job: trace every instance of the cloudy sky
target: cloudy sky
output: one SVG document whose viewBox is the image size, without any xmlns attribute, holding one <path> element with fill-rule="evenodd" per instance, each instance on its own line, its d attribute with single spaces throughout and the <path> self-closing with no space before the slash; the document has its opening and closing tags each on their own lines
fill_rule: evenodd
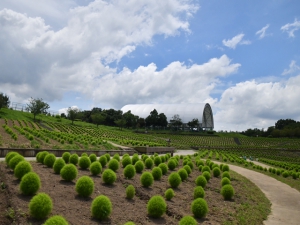
<svg viewBox="0 0 300 225">
<path fill-rule="evenodd" d="M 50 0 L 5 0 L 0 2 L 0 91 L 10 96 L 12 102 L 27 103 L 29 98 L 43 98 L 56 111 L 73 105 L 85 110 L 95 107 L 121 109 L 125 104 L 146 103 L 196 103 L 207 102 L 211 104 L 214 114 L 215 130 L 244 130 L 248 128 L 266 128 L 279 119 L 291 118 L 300 121 L 300 2 L 296 0 L 243 1 L 237 0 L 222 1 L 158 0 L 145 1 L 141 0 L 94 0 Z"/>
</svg>

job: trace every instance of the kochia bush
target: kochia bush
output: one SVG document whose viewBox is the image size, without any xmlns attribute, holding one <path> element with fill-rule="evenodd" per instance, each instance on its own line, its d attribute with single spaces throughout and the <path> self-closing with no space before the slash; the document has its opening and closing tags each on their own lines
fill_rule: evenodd
<svg viewBox="0 0 300 225">
<path fill-rule="evenodd" d="M 125 177 L 129 179 L 133 178 L 135 176 L 136 172 L 135 167 L 133 165 L 129 164 L 124 168 L 123 172 L 124 176 Z"/>
<path fill-rule="evenodd" d="M 199 198 L 195 199 L 192 203 L 191 208 L 192 212 L 196 218 L 201 218 L 205 217 L 208 211 L 208 206 L 206 201 L 202 198 Z"/>
<path fill-rule="evenodd" d="M 90 167 L 90 170 L 92 174 L 93 175 L 95 176 L 100 174 L 102 172 L 102 168 L 101 164 L 97 161 L 96 161 L 92 163 Z"/>
<path fill-rule="evenodd" d="M 135 165 L 134 164 L 137 173 L 141 173 L 144 169 L 144 167 L 145 167 L 143 162 L 140 160 L 136 162 Z"/>
<path fill-rule="evenodd" d="M 148 201 L 147 208 L 148 214 L 153 217 L 158 218 L 162 216 L 166 211 L 167 207 L 167 204 L 166 204 L 164 199 L 161 196 L 157 195 L 157 196 L 150 197 L 152 198 Z"/>
<path fill-rule="evenodd" d="M 194 188 L 194 199 L 199 198 L 204 198 L 205 194 L 205 192 L 202 186 L 198 186 Z"/>
<path fill-rule="evenodd" d="M 153 183 L 154 178 L 153 177 L 151 173 L 149 172 L 143 172 L 143 173 L 140 178 L 141 183 L 144 187 L 148 187 L 152 185 Z"/>
<path fill-rule="evenodd" d="M 68 225 L 68 223 L 65 219 L 65 218 L 59 215 L 56 215 L 51 217 L 46 221 L 45 221 L 44 225 Z"/>
<path fill-rule="evenodd" d="M 187 170 L 183 168 L 182 168 L 178 170 L 178 174 L 180 175 L 182 181 L 186 180 L 188 176 Z M 185 166 L 190 167 L 188 165 Z"/>
<path fill-rule="evenodd" d="M 162 176 L 162 172 L 161 168 L 157 167 L 154 167 L 152 170 L 152 175 L 155 181 L 156 180 L 160 180 Z"/>
<path fill-rule="evenodd" d="M 71 164 L 68 164 L 66 165 L 61 169 L 60 174 L 63 179 L 67 181 L 71 181 L 75 179 L 77 177 L 78 171 L 75 165 Z"/>
<path fill-rule="evenodd" d="M 119 161 L 117 159 L 113 158 L 109 161 L 108 166 L 108 168 L 114 171 L 117 171 L 119 168 Z"/>
<path fill-rule="evenodd" d="M 147 169 L 151 169 L 153 167 L 153 163 L 154 164 L 152 159 L 151 158 L 147 158 L 145 162 L 145 165 Z"/>
<path fill-rule="evenodd" d="M 232 186 L 233 185 L 227 184 L 223 186 L 221 190 L 221 193 L 224 199 L 227 200 L 231 200 L 234 194 L 234 190 Z"/>
<path fill-rule="evenodd" d="M 79 166 L 81 169 L 85 169 L 89 168 L 89 167 L 91 163 L 91 162 L 88 156 L 81 156 L 81 158 L 79 160 Z"/>
<path fill-rule="evenodd" d="M 56 174 L 60 174 L 61 169 L 67 164 L 65 163 L 64 159 L 60 158 L 58 159 L 56 159 L 55 163 L 54 161 L 53 169 Z"/>
<path fill-rule="evenodd" d="M 227 177 L 223 177 L 225 178 L 222 178 L 221 182 L 221 186 L 223 186 L 231 183 L 229 179 Z"/>
<path fill-rule="evenodd" d="M 91 162 L 91 163 L 97 161 L 97 157 L 96 154 L 90 154 L 89 158 Z"/>
<path fill-rule="evenodd" d="M 44 159 L 44 165 L 46 165 L 48 167 L 52 168 L 54 163 L 56 159 L 56 156 L 52 153 L 49 154 L 48 153 Z"/>
<path fill-rule="evenodd" d="M 165 175 L 168 171 L 168 166 L 164 163 L 160 163 L 158 167 L 162 170 L 162 174 Z"/>
<path fill-rule="evenodd" d="M 112 204 L 109 198 L 103 195 L 100 195 L 94 199 L 92 203 L 91 208 L 92 217 L 102 220 L 108 218 L 110 215 L 112 211 Z"/>
<path fill-rule="evenodd" d="M 206 186 L 207 182 L 206 178 L 202 175 L 201 175 L 197 177 L 195 181 L 195 182 L 197 186 L 200 186 L 204 188 Z"/>
<path fill-rule="evenodd" d="M 93 193 L 94 189 L 94 183 L 92 179 L 89 177 L 87 176 L 83 176 L 79 178 L 76 183 L 75 189 L 78 194 L 83 197 L 88 197 Z"/>
<path fill-rule="evenodd" d="M 169 175 L 168 180 L 168 181 L 171 187 L 173 188 L 177 188 L 181 183 L 181 178 L 180 176 L 177 172 L 173 172 Z"/>
<path fill-rule="evenodd" d="M 43 193 L 40 193 L 38 194 L 32 198 L 29 204 L 29 211 L 31 216 L 37 219 L 43 219 L 47 217 L 51 212 L 53 207 L 52 200 L 47 194 Z"/>
<path fill-rule="evenodd" d="M 102 178 L 103 182 L 110 185 L 114 183 L 115 182 L 117 177 L 115 172 L 114 171 L 110 169 L 106 169 L 102 174 Z"/>
<path fill-rule="evenodd" d="M 72 154 L 69 159 L 69 162 L 74 165 L 77 165 L 78 164 L 78 160 L 79 158 L 77 154 L 75 153 L 76 154 Z"/>
<path fill-rule="evenodd" d="M 201 174 L 206 178 L 207 182 L 210 180 L 211 176 L 210 172 L 206 171 L 205 171 Z"/>
<path fill-rule="evenodd" d="M 171 188 L 170 188 L 166 190 L 165 193 L 165 197 L 167 200 L 171 200 L 175 195 L 174 190 Z"/>
<path fill-rule="evenodd" d="M 167 164 L 169 169 L 172 170 L 174 170 L 175 169 L 177 164 L 175 159 L 171 159 L 167 162 L 169 163 Z"/>
<path fill-rule="evenodd" d="M 196 220 L 191 216 L 185 216 L 179 221 L 179 225 L 196 225 L 198 224 Z"/>
<path fill-rule="evenodd" d="M 20 189 L 22 193 L 22 194 L 27 195 L 34 195 L 39 189 L 41 185 L 40 179 L 38 175 L 37 174 L 33 172 L 30 172 L 26 174 L 22 177 L 20 184 Z"/>
<path fill-rule="evenodd" d="M 69 163 L 69 159 L 71 155 L 69 152 L 64 152 L 62 156 L 62 159 L 66 162 L 64 163 Z"/>
<path fill-rule="evenodd" d="M 24 160 L 20 162 L 19 162 L 15 168 L 14 173 L 15 177 L 19 179 L 20 179 L 26 174 L 30 172 L 32 172 L 32 167 L 30 163 Z"/>
<path fill-rule="evenodd" d="M 132 160 L 131 159 L 129 156 L 125 156 L 125 158 L 123 155 L 122 164 L 122 165 L 124 169 L 127 165 L 132 164 Z"/>
<path fill-rule="evenodd" d="M 107 163 L 107 157 L 105 155 L 101 155 L 103 156 L 100 156 L 99 161 L 102 166 L 102 167 L 106 167 L 105 166 Z"/>
<path fill-rule="evenodd" d="M 16 155 L 10 159 L 9 163 L 9 167 L 13 170 L 14 170 L 18 163 L 22 161 L 24 161 L 24 157 L 18 154 Z"/>
<path fill-rule="evenodd" d="M 128 185 L 126 189 L 126 198 L 128 199 L 132 199 L 135 195 L 135 189 L 133 185 Z"/>
</svg>

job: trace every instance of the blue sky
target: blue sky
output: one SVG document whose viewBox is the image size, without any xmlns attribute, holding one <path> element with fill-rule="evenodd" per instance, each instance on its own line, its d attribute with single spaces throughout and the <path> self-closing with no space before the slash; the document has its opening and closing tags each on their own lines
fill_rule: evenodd
<svg viewBox="0 0 300 225">
<path fill-rule="evenodd" d="M 27 103 L 30 97 L 41 98 L 48 102 L 52 110 L 61 112 L 72 105 L 84 110 L 94 107 L 121 109 L 125 104 L 146 103 L 194 103 L 207 102 L 211 104 L 214 113 L 216 130 L 243 130 L 249 128 L 266 128 L 273 125 L 279 119 L 291 118 L 300 121 L 300 106 L 299 102 L 300 86 L 300 2 L 295 0 L 291 1 L 216 1 L 180 1 L 176 0 L 156 1 L 119 0 L 109 1 L 74 1 L 28 1 L 13 0 L 0 2 L 0 68 L 0 91 L 8 94 L 13 102 Z"/>
</svg>

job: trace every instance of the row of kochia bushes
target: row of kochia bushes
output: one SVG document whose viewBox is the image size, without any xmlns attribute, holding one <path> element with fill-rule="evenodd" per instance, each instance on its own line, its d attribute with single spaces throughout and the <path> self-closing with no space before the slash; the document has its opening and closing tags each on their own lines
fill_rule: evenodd
<svg viewBox="0 0 300 225">
<path fill-rule="evenodd" d="M 80 157 L 76 154 L 72 154 L 65 152 L 61 158 L 56 159 L 55 154 L 50 154 L 46 151 L 37 153 L 36 158 L 37 162 L 41 163 L 54 170 L 55 173 L 60 175 L 65 181 L 72 181 L 76 179 L 78 174 L 77 165 L 82 169 L 89 169 L 93 176 L 102 173 L 102 181 L 110 186 L 115 182 L 117 177 L 115 172 L 122 166 L 125 179 L 132 179 L 136 173 L 141 173 L 140 180 L 142 186 L 149 187 L 153 184 L 155 180 L 160 180 L 162 176 L 167 174 L 168 170 L 172 170 L 168 178 L 168 182 L 170 186 L 165 192 L 165 196 L 154 196 L 148 201 L 147 206 L 148 214 L 153 217 L 160 217 L 166 212 L 167 206 L 165 199 L 169 202 L 175 195 L 174 189 L 178 188 L 181 183 L 186 180 L 194 168 L 202 172 L 195 180 L 196 187 L 194 189 L 194 200 L 191 204 L 191 211 L 195 218 L 200 218 L 205 217 L 208 212 L 208 207 L 204 198 L 205 194 L 204 188 L 212 177 L 218 177 L 222 176 L 221 184 L 221 193 L 225 200 L 231 200 L 234 194 L 234 189 L 230 183 L 229 166 L 221 164 L 220 166 L 208 160 L 204 161 L 195 153 L 195 164 L 190 156 L 178 156 L 172 157 L 168 154 L 159 156 L 156 153 L 154 156 L 142 155 L 141 158 L 136 154 L 131 157 L 127 154 L 123 155 L 122 160 L 118 153 L 112 157 L 108 154 L 103 155 L 98 159 L 94 153 L 88 156 L 85 152 Z M 38 175 L 32 171 L 31 164 L 23 159 L 24 157 L 15 152 L 9 152 L 5 159 L 8 166 L 13 170 L 16 177 L 21 180 L 20 187 L 22 194 L 27 195 L 35 195 L 29 203 L 29 207 L 30 215 L 37 219 L 44 219 L 52 212 L 52 199 L 45 193 L 40 193 L 36 195 L 41 185 L 40 179 Z M 91 211 L 92 217 L 102 220 L 110 216 L 112 209 L 112 204 L 109 198 L 103 194 L 94 199 L 91 205 Z M 76 182 L 75 189 L 78 194 L 83 197 L 87 197 L 91 196 L 94 190 L 94 181 L 88 176 L 82 176 Z M 180 220 L 179 224 L 197 224 L 196 220 L 191 216 L 185 216 Z M 135 195 L 135 187 L 129 184 L 126 188 L 126 197 L 131 200 Z M 65 221 L 65 219 L 59 216 L 49 218 L 49 220 Z M 175 171 L 179 164 L 179 159 L 183 159 L 183 167 Z M 151 169 L 151 172 L 144 171 L 144 168 Z M 44 224 L 52 224 L 47 222 Z"/>
</svg>

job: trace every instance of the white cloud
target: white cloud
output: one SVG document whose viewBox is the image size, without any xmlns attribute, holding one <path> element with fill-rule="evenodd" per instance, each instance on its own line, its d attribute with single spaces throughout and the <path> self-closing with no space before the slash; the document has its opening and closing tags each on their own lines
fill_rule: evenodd
<svg viewBox="0 0 300 225">
<path fill-rule="evenodd" d="M 242 33 L 240 34 L 239 34 L 235 36 L 231 39 L 225 40 L 224 38 L 222 41 L 223 45 L 229 48 L 235 49 L 238 44 L 243 45 L 247 45 L 251 44 L 251 41 L 247 40 L 243 40 L 244 34 Z"/>
<path fill-rule="evenodd" d="M 300 70 L 300 67 L 297 65 L 295 60 L 292 60 L 289 66 L 289 69 L 284 69 L 283 73 L 281 74 L 284 75 L 292 74 Z"/>
<path fill-rule="evenodd" d="M 61 115 L 63 113 L 66 115 L 68 115 L 68 108 L 62 108 L 58 110 L 58 114 Z M 69 108 L 73 109 L 76 109 L 80 111 L 80 108 L 79 107 L 75 105 L 76 106 L 72 106 Z"/>
<path fill-rule="evenodd" d="M 283 32 L 287 32 L 290 38 L 291 37 L 295 37 L 294 32 L 300 29 L 300 20 L 299 22 L 296 18 L 293 23 L 288 23 L 285 25 L 281 27 L 281 29 Z"/>
<path fill-rule="evenodd" d="M 268 24 L 261 29 L 256 32 L 256 35 L 259 35 L 259 39 L 263 39 L 267 34 L 266 31 L 269 27 L 269 24 Z"/>
</svg>

